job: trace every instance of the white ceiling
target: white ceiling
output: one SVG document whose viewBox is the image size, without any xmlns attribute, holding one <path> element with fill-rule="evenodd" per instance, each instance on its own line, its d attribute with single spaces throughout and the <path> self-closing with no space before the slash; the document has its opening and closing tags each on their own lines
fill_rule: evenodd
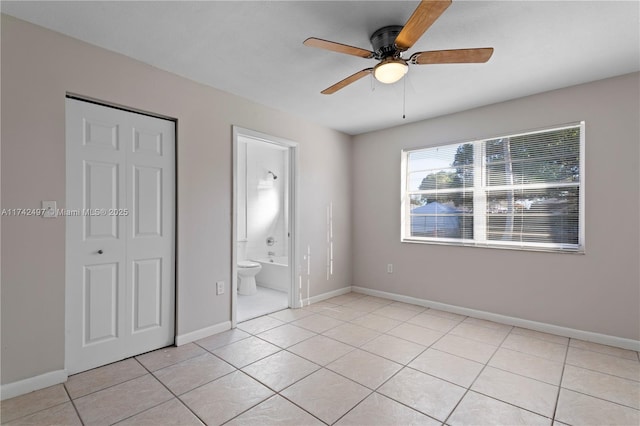
<svg viewBox="0 0 640 426">
<path fill-rule="evenodd" d="M 369 37 L 378 28 L 388 25 L 403 25 L 416 7 L 418 1 L 221 1 L 63 2 L 1 1 L 2 12 L 128 56 L 168 71 L 350 134 L 357 134 L 515 98 L 640 70 L 640 3 L 636 1 L 455 1 L 408 53 L 427 50 L 479 47 L 495 47 L 494 55 L 487 64 L 412 65 L 406 79 L 406 120 L 402 119 L 404 82 L 384 86 L 368 76 L 332 95 L 321 95 L 320 91 L 355 72 L 376 65 L 374 61 L 303 46 L 302 41 L 311 36 L 370 49 Z"/>
</svg>

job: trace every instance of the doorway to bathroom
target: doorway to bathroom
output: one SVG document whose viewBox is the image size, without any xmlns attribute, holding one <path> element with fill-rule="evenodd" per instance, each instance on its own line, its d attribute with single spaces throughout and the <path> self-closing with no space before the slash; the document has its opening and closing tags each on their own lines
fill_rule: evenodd
<svg viewBox="0 0 640 426">
<path fill-rule="evenodd" d="M 297 293 L 295 284 L 296 246 L 296 210 L 297 144 L 291 141 L 235 126 L 233 132 L 234 174 L 233 197 L 234 212 L 233 217 L 232 280 L 232 325 L 287 308 L 296 306 Z"/>
</svg>

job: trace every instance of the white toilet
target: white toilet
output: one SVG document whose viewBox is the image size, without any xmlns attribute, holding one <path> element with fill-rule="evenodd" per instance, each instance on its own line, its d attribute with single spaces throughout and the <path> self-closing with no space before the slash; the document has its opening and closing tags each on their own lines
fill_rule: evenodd
<svg viewBox="0 0 640 426">
<path fill-rule="evenodd" d="M 259 273 L 262 268 L 260 263 L 249 261 L 240 261 L 238 264 L 238 294 L 243 295 L 255 295 L 257 292 L 255 276 Z"/>
</svg>

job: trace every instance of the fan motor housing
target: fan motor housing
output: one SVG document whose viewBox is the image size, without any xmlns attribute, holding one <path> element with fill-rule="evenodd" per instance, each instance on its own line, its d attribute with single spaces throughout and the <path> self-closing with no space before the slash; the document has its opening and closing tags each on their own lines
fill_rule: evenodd
<svg viewBox="0 0 640 426">
<path fill-rule="evenodd" d="M 396 38 L 403 28 L 403 26 L 397 25 L 383 27 L 375 31 L 370 38 L 374 53 L 374 57 L 379 60 L 394 56 L 398 53 L 395 43 Z"/>
</svg>

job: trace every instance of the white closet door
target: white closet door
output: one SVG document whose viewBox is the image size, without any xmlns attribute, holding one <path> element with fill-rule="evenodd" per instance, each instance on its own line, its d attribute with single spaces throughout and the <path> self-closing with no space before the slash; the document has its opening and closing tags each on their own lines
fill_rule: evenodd
<svg viewBox="0 0 640 426">
<path fill-rule="evenodd" d="M 174 314 L 175 286 L 174 281 L 175 129 L 174 122 L 67 98 L 66 104 L 67 124 L 67 197 L 65 210 L 73 215 L 66 216 L 66 277 L 66 369 L 69 375 L 174 343 Z"/>
</svg>

